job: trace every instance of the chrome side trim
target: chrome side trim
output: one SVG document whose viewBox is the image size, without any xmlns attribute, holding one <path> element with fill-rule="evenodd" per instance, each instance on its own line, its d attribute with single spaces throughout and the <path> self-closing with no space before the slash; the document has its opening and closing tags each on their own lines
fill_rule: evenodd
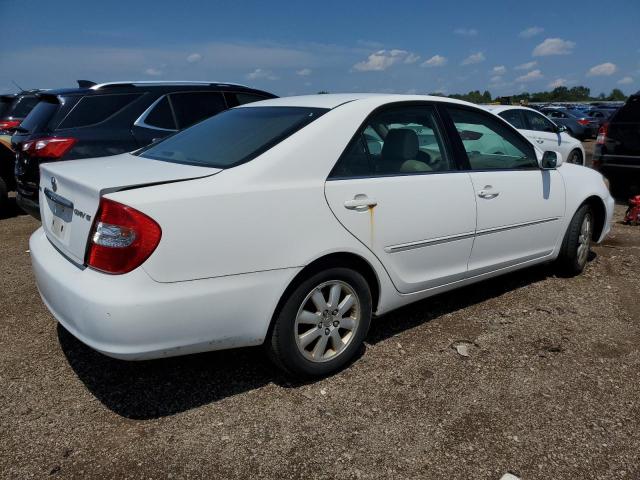
<svg viewBox="0 0 640 480">
<path fill-rule="evenodd" d="M 475 232 L 470 232 L 420 241 L 390 246 L 384 248 L 385 252 L 390 253 L 395 253 L 420 248 L 471 238 L 475 236 L 487 235 L 504 231 L 536 225 L 556 221 L 560 219 L 560 216 L 551 218 L 522 223 L 482 230 Z"/>
<path fill-rule="evenodd" d="M 475 236 L 475 232 L 468 232 L 444 237 L 440 237 L 432 239 L 408 243 L 385 247 L 384 250 L 388 253 L 396 253 L 398 252 L 440 244 L 471 238 Z"/>
<path fill-rule="evenodd" d="M 491 234 L 504 231 L 536 225 L 556 221 L 560 219 L 560 217 L 553 217 L 551 218 L 543 219 L 530 222 L 519 223 L 506 226 L 480 230 L 476 232 L 476 235 L 479 236 Z"/>
</svg>

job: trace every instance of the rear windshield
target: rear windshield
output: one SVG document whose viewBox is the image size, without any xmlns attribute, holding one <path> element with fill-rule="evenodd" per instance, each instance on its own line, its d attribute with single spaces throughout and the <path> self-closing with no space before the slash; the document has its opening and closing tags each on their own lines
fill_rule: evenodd
<svg viewBox="0 0 640 480">
<path fill-rule="evenodd" d="M 22 122 L 19 128 L 19 131 L 26 132 L 35 132 L 44 130 L 51 119 L 58 109 L 59 103 L 55 100 L 49 100 L 41 99 L 38 103 L 31 111 Z"/>
<path fill-rule="evenodd" d="M 640 123 L 640 96 L 632 95 L 634 96 L 629 97 L 627 101 L 616 113 L 611 120 L 611 123 Z"/>
<path fill-rule="evenodd" d="M 13 104 L 9 113 L 13 117 L 18 118 L 22 118 L 26 117 L 37 104 L 39 101 L 38 97 L 34 96 L 22 96 Z"/>
<path fill-rule="evenodd" d="M 293 107 L 247 107 L 228 110 L 197 124 L 145 149 L 138 154 L 142 157 L 178 163 L 219 168 L 228 168 L 249 161 L 266 151 L 318 118 L 328 110 L 315 108 Z"/>
</svg>

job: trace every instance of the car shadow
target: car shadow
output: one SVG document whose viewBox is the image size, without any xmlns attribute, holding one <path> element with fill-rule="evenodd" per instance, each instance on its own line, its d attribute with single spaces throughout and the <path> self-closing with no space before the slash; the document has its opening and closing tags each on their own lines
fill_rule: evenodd
<svg viewBox="0 0 640 480">
<path fill-rule="evenodd" d="M 25 212 L 17 205 L 15 197 L 9 197 L 7 203 L 4 208 L 0 208 L 0 220 L 12 218 L 28 214 Z"/>
<path fill-rule="evenodd" d="M 71 367 L 90 392 L 108 408 L 115 413 L 126 418 L 142 420 L 169 416 L 274 383 L 284 388 L 295 388 L 311 382 L 294 382 L 268 361 L 262 348 L 256 347 L 230 350 L 139 362 L 130 362 L 113 359 L 103 355 L 80 342 L 58 324 L 58 336 L 61 347 Z M 480 303 L 556 274 L 551 266 L 537 266 L 432 297 L 395 311 L 373 321 L 365 344 L 376 344 L 399 333 L 474 304 Z M 364 354 L 366 345 L 358 353 L 353 363 Z"/>
</svg>

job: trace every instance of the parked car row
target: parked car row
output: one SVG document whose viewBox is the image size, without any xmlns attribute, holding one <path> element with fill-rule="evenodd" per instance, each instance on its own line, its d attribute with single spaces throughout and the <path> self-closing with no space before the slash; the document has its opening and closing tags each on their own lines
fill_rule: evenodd
<svg viewBox="0 0 640 480">
<path fill-rule="evenodd" d="M 21 208 L 36 217 L 40 216 L 38 200 L 39 170 L 42 163 L 113 155 L 138 149 L 229 108 L 242 104 L 274 97 L 271 93 L 236 84 L 207 82 L 118 82 L 98 84 L 81 80 L 81 87 L 37 92 L 29 96 L 22 96 L 21 104 L 30 99 L 30 110 L 24 119 L 11 117 L 13 133 L 9 144 L 5 139 L 5 151 L 10 153 L 11 160 L 2 158 L 3 170 L 11 170 L 11 175 L 7 175 L 7 190 L 15 186 L 17 192 L 16 201 Z"/>
<path fill-rule="evenodd" d="M 226 84 L 170 86 L 109 84 L 80 89 L 47 92 L 14 136 L 20 199 L 34 209 L 39 195 L 42 226 L 31 236 L 30 249 L 36 281 L 43 300 L 56 319 L 82 342 L 111 357 L 138 360 L 262 344 L 276 363 L 295 376 L 327 375 L 343 367 L 360 352 L 372 318 L 438 293 L 535 264 L 554 261 L 565 274 L 578 274 L 586 267 L 591 241 L 600 242 L 609 230 L 614 204 L 602 175 L 594 170 L 563 162 L 562 149 L 572 152 L 573 142 L 558 126 L 545 133 L 543 117 L 530 115 L 529 109 L 505 109 L 496 113 L 519 124 L 520 130 L 480 106 L 441 97 L 362 94 L 327 94 L 246 102 L 271 95 Z M 198 123 L 199 118 L 224 110 Z"/>
</svg>

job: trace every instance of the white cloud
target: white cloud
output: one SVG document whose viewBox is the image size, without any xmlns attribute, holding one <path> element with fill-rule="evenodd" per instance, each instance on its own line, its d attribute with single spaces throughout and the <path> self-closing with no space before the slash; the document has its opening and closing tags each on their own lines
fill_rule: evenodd
<svg viewBox="0 0 640 480">
<path fill-rule="evenodd" d="M 303 68 L 301 69 L 296 71 L 296 74 L 299 76 L 307 76 L 311 75 L 312 71 L 310 68 Z"/>
<path fill-rule="evenodd" d="M 437 67 L 444 66 L 447 62 L 447 58 L 443 56 L 439 55 L 435 55 L 430 58 L 422 63 L 421 66 L 424 67 Z"/>
<path fill-rule="evenodd" d="M 490 82 L 493 84 L 499 83 L 502 81 L 503 77 L 499 75 L 497 75 L 490 78 Z"/>
<path fill-rule="evenodd" d="M 548 87 L 554 89 L 562 86 L 566 86 L 568 82 L 568 80 L 563 78 L 558 78 L 548 84 Z"/>
<path fill-rule="evenodd" d="M 613 75 L 617 71 L 617 67 L 615 64 L 608 62 L 591 67 L 587 73 L 587 76 L 608 76 Z"/>
<path fill-rule="evenodd" d="M 634 79 L 630 76 L 625 76 L 616 83 L 623 85 L 624 85 L 633 83 Z"/>
<path fill-rule="evenodd" d="M 382 49 L 368 56 L 367 60 L 356 63 L 353 67 L 354 70 L 361 71 L 383 71 L 395 64 L 399 62 L 412 63 L 417 61 L 416 55 L 407 51 L 396 49 L 388 50 Z"/>
<path fill-rule="evenodd" d="M 270 70 L 265 70 L 261 68 L 256 68 L 251 72 L 246 75 L 246 78 L 252 80 L 263 79 L 272 80 L 276 80 L 279 78 L 273 74 Z"/>
<path fill-rule="evenodd" d="M 543 75 L 539 69 L 536 69 L 531 71 L 524 75 L 517 78 L 516 81 L 521 82 L 528 82 L 538 80 L 544 77 L 543 76 Z"/>
<path fill-rule="evenodd" d="M 565 55 L 570 54 L 575 46 L 575 42 L 561 39 L 559 38 L 546 38 L 543 42 L 536 46 L 532 53 L 533 56 Z"/>
<path fill-rule="evenodd" d="M 491 72 L 494 75 L 503 75 L 505 74 L 507 70 L 505 66 L 503 65 L 499 65 L 501 66 L 494 66 Z"/>
<path fill-rule="evenodd" d="M 524 29 L 519 34 L 519 36 L 523 38 L 531 38 L 543 32 L 545 28 L 535 26 Z"/>
<path fill-rule="evenodd" d="M 147 68 L 144 73 L 147 75 L 154 76 L 160 76 L 164 73 L 160 70 L 155 68 Z"/>
<path fill-rule="evenodd" d="M 412 64 L 417 62 L 420 58 L 420 56 L 416 54 L 410 53 L 409 53 L 406 58 L 405 57 L 404 63 L 408 64 Z"/>
<path fill-rule="evenodd" d="M 192 53 L 186 57 L 187 62 L 190 63 L 196 63 L 201 61 L 202 59 L 202 55 L 198 53 Z"/>
<path fill-rule="evenodd" d="M 480 63 L 484 61 L 485 59 L 483 52 L 478 52 L 476 53 L 471 55 L 464 59 L 461 64 L 464 65 L 468 65 Z"/>
<path fill-rule="evenodd" d="M 525 63 L 524 63 L 515 67 L 516 70 L 529 70 L 536 66 L 537 65 L 537 61 L 533 61 Z"/>
<path fill-rule="evenodd" d="M 455 34 L 465 36 L 474 36 L 478 34 L 478 30 L 474 28 L 456 28 L 454 31 Z"/>
</svg>

